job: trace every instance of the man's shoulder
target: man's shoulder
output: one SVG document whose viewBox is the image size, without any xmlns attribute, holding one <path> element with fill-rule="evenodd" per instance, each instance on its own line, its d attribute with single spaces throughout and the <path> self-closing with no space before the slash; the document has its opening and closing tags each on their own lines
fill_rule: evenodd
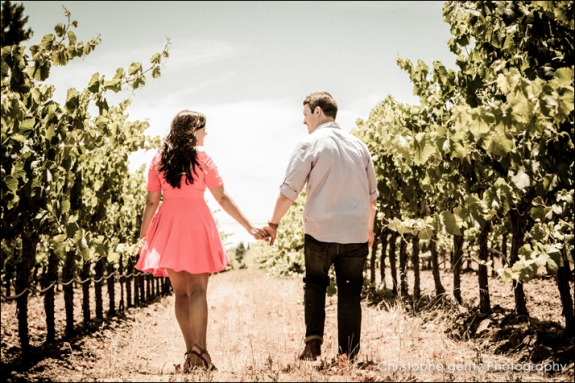
<svg viewBox="0 0 575 383">
<path fill-rule="evenodd" d="M 357 137 L 341 128 L 333 129 L 320 129 L 302 138 L 298 143 L 296 148 L 301 149 L 307 149 L 311 147 L 315 147 L 318 149 L 325 147 L 325 146 L 336 145 L 335 141 L 343 141 L 353 145 L 355 148 L 360 147 L 367 151 L 367 147 L 363 141 Z"/>
<path fill-rule="evenodd" d="M 296 146 L 296 149 L 300 149 L 303 148 L 303 149 L 307 148 L 315 142 L 316 140 L 312 135 L 308 135 L 299 140 Z"/>
<path fill-rule="evenodd" d="M 352 133 L 342 129 L 333 129 L 333 134 L 337 136 L 339 140 L 342 140 L 360 147 L 367 149 L 367 147 L 363 141 L 359 138 L 353 135 Z"/>
</svg>

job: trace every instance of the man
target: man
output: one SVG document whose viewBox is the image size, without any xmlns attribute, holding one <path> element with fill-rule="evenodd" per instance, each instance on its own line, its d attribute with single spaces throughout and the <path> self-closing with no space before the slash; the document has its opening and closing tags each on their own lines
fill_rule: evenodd
<svg viewBox="0 0 575 383">
<path fill-rule="evenodd" d="M 270 246 L 274 243 L 280 221 L 306 184 L 307 199 L 304 212 L 304 224 L 305 232 L 304 249 L 305 261 L 304 294 L 306 334 L 305 338 L 306 346 L 299 358 L 303 360 L 314 360 L 320 355 L 324 332 L 326 287 L 330 284 L 328 270 L 333 262 L 335 268 L 338 291 L 338 337 L 339 353 L 347 355 L 350 360 L 354 359 L 360 349 L 361 317 L 360 295 L 363 284 L 363 270 L 369 248 L 373 242 L 373 229 L 378 193 L 373 165 L 369 151 L 363 142 L 340 128 L 336 121 L 337 103 L 328 92 L 317 92 L 306 97 L 303 104 L 304 123 L 308 129 L 309 135 L 298 144 L 292 154 L 272 217 L 265 229 L 270 235 Z"/>
</svg>

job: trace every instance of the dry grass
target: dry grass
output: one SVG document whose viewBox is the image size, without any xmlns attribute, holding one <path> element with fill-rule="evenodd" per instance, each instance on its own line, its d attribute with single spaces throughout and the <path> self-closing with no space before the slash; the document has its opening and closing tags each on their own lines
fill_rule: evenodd
<svg viewBox="0 0 575 383">
<path fill-rule="evenodd" d="M 65 381 L 443 381 L 447 380 L 466 381 L 572 381 L 572 376 L 502 371 L 469 370 L 473 363 L 482 360 L 484 368 L 489 363 L 511 364 L 514 360 L 501 356 L 481 355 L 472 343 L 454 342 L 444 335 L 444 322 L 423 324 L 420 318 L 407 315 L 400 305 L 392 305 L 383 310 L 364 306 L 363 315 L 362 350 L 359 359 L 363 367 L 335 359 L 337 347 L 336 316 L 336 297 L 328 298 L 326 328 L 322 359 L 315 362 L 302 362 L 296 358 L 303 348 L 304 321 L 302 300 L 303 294 L 301 279 L 273 279 L 260 270 L 238 270 L 212 276 L 208 292 L 209 319 L 208 334 L 208 348 L 219 371 L 210 373 L 200 372 L 185 374 L 178 372 L 185 349 L 173 310 L 173 296 L 167 297 L 148 307 L 130 312 L 134 321 L 131 325 L 101 330 L 99 339 L 89 338 L 84 341 L 83 348 L 90 350 L 93 357 L 74 370 L 49 377 L 54 380 Z M 443 365 L 448 369 L 468 367 L 467 371 L 393 371 L 386 369 L 384 363 L 388 366 L 405 364 L 431 366 Z"/>
</svg>

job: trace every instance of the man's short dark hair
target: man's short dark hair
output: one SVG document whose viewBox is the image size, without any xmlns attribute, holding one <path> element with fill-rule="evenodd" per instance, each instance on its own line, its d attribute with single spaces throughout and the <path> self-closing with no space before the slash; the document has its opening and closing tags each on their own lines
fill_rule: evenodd
<svg viewBox="0 0 575 383">
<path fill-rule="evenodd" d="M 302 105 L 308 105 L 312 113 L 318 105 L 320 107 L 325 115 L 334 119 L 336 118 L 338 108 L 335 100 L 329 93 L 325 92 L 316 92 L 307 96 L 304 101 Z"/>
</svg>

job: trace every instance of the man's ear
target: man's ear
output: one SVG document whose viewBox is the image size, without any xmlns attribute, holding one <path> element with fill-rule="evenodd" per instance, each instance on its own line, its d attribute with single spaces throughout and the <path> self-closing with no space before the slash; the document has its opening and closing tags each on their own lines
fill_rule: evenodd
<svg viewBox="0 0 575 383">
<path fill-rule="evenodd" d="M 314 110 L 314 114 L 317 114 L 318 116 L 321 115 L 322 111 L 321 107 L 320 106 L 316 106 L 316 108 Z"/>
</svg>

